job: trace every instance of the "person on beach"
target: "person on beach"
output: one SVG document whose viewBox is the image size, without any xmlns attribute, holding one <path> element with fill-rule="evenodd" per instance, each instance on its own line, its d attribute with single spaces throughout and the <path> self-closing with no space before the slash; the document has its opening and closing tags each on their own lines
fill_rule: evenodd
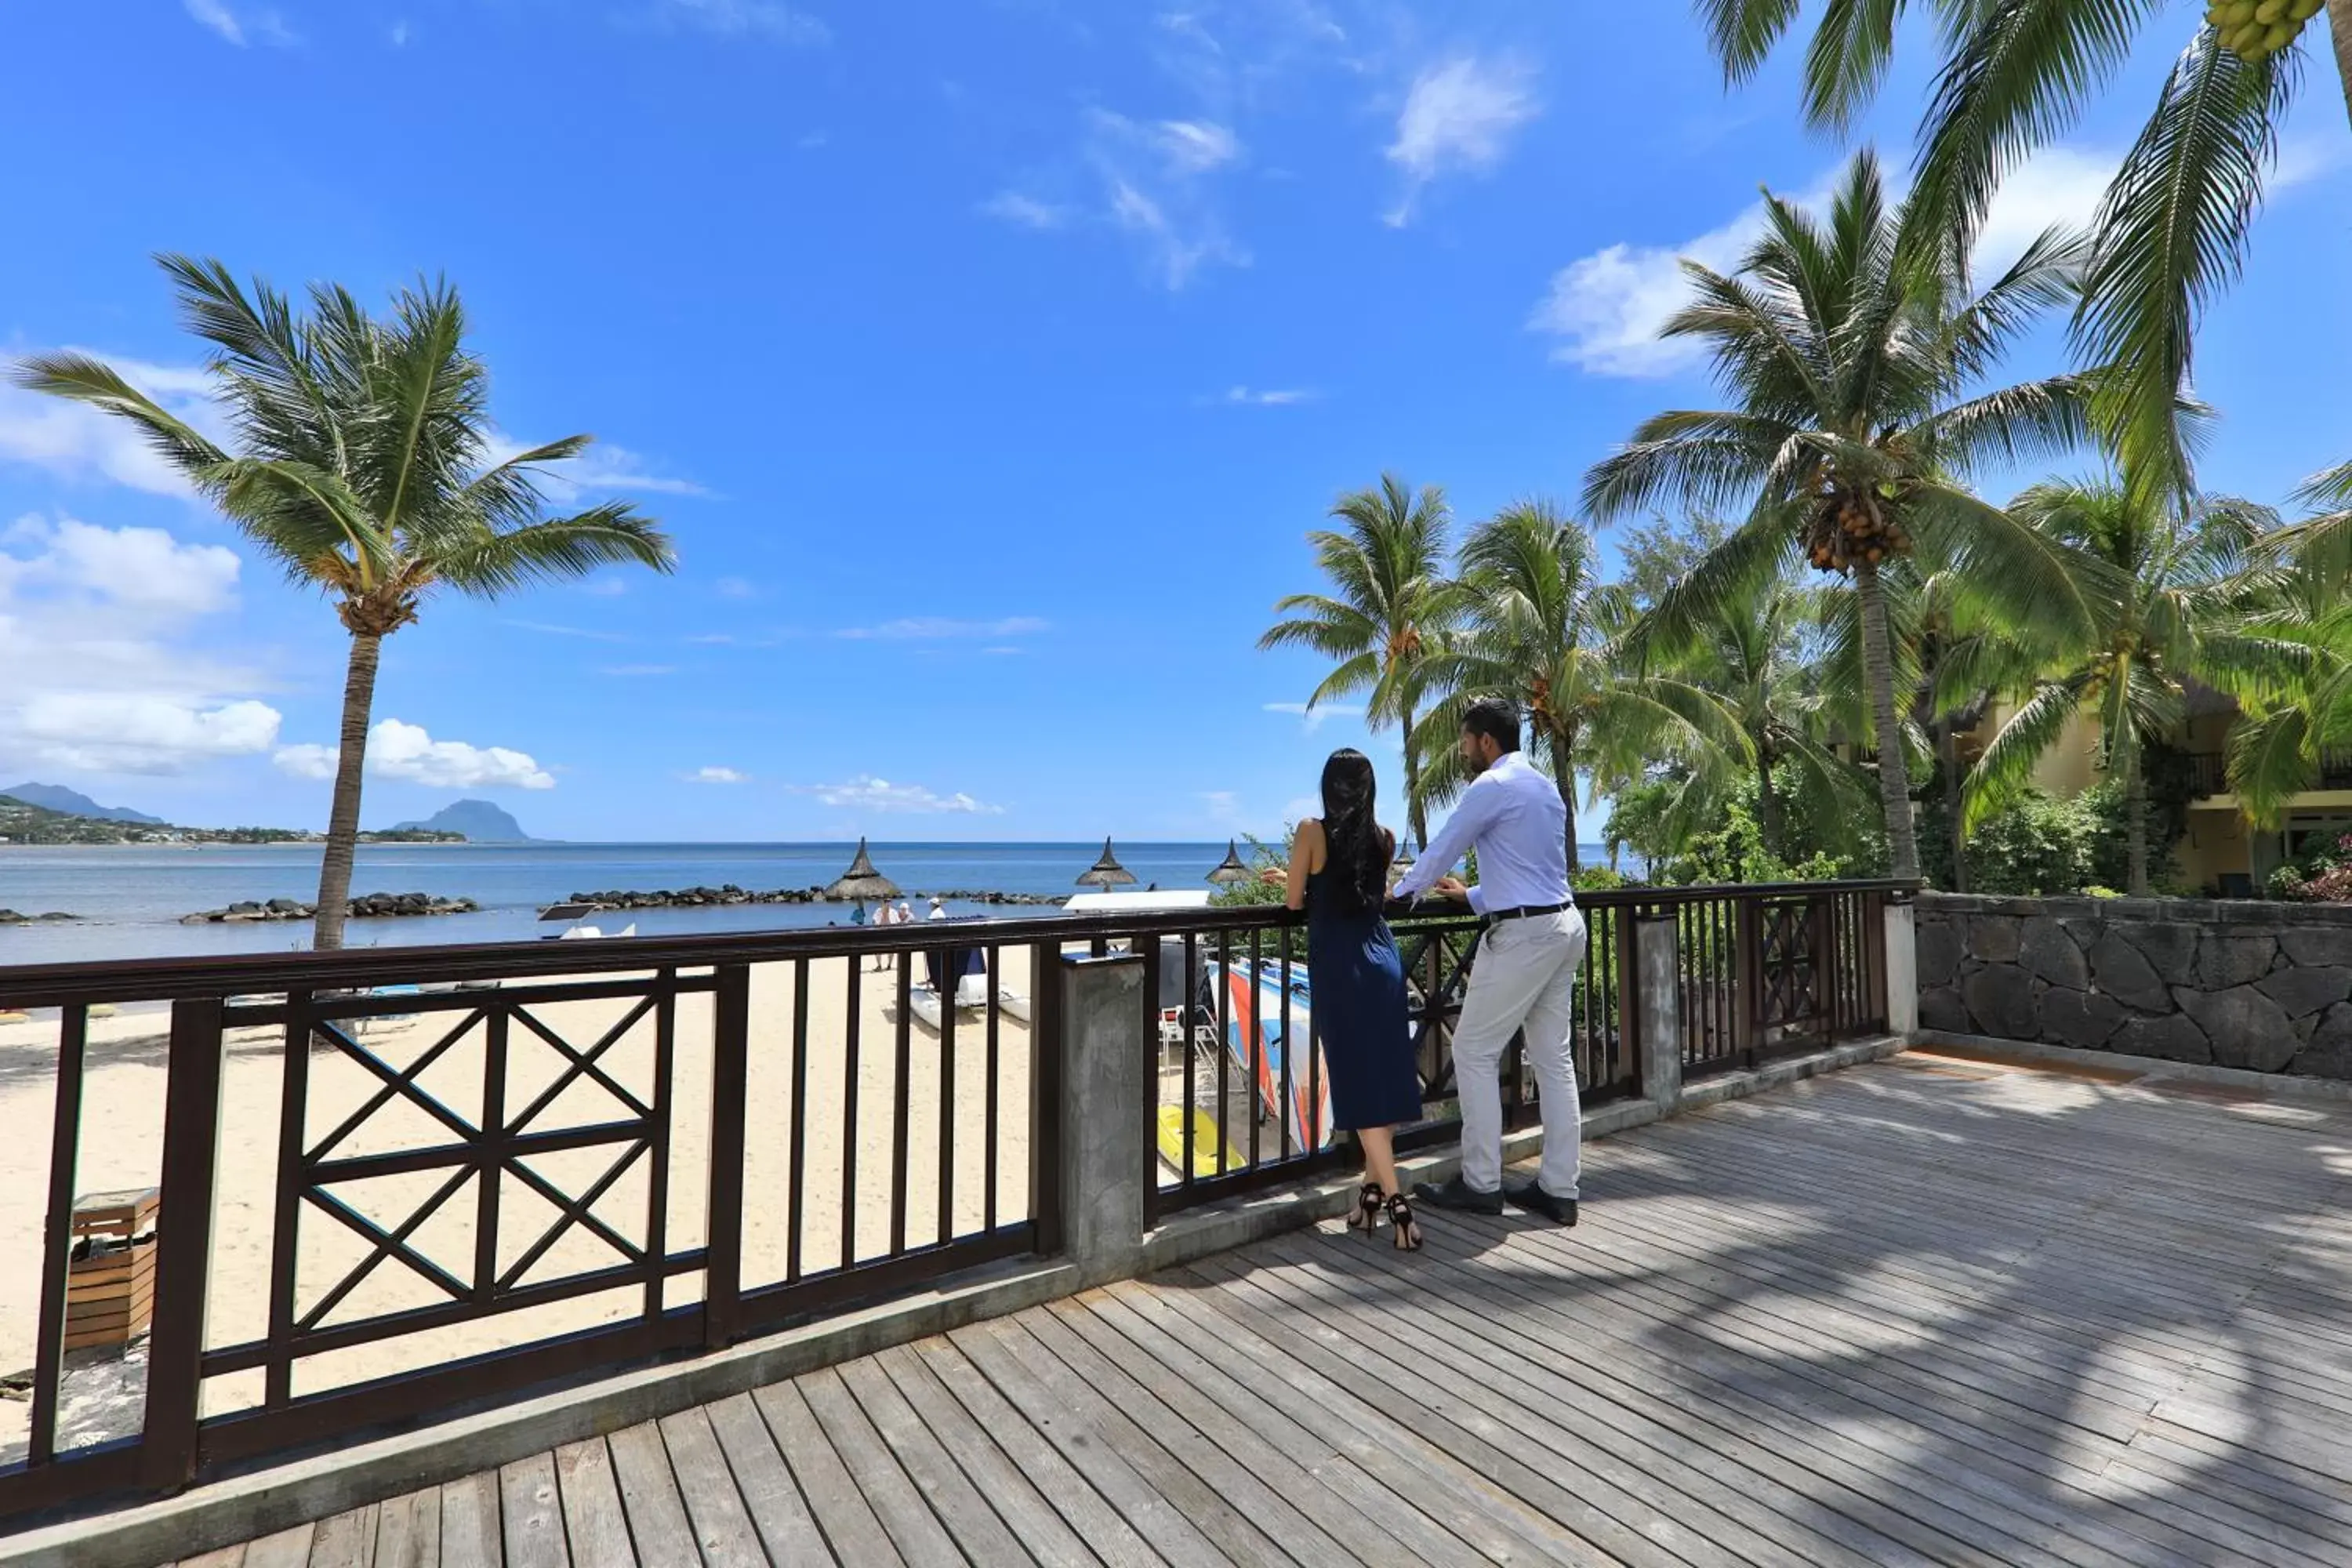
<svg viewBox="0 0 2352 1568">
<path fill-rule="evenodd" d="M 1371 1236 L 1385 1212 L 1399 1250 L 1418 1250 L 1423 1241 L 1410 1202 L 1401 1191 L 1394 1161 L 1393 1129 L 1422 1118 L 1422 1089 L 1412 1037 L 1402 965 L 1382 912 L 1394 839 L 1376 820 L 1376 777 L 1370 760 L 1354 749 L 1341 749 L 1328 759 L 1321 778 L 1322 817 L 1302 821 L 1294 835 L 1286 876 L 1286 907 L 1308 914 L 1308 972 L 1335 1127 L 1354 1132 L 1364 1157 L 1364 1180 L 1348 1226 Z"/>
<path fill-rule="evenodd" d="M 1573 988 L 1586 948 L 1586 925 L 1575 907 L 1566 866 L 1567 810 L 1556 783 L 1524 759 L 1517 714 L 1500 701 L 1481 699 L 1465 710 L 1460 733 L 1461 757 L 1473 780 L 1448 821 L 1396 887 L 1396 898 L 1414 900 L 1426 891 L 1469 905 L 1486 922 L 1452 1045 L 1462 1124 L 1461 1173 L 1444 1184 L 1420 1184 L 1415 1196 L 1433 1207 L 1499 1215 L 1505 1200 L 1567 1226 L 1577 1224 L 1580 1172 L 1580 1106 L 1570 1042 Z M 1526 1054 L 1538 1082 L 1545 1139 L 1539 1173 L 1534 1181 L 1503 1188 L 1500 1069 L 1506 1048 L 1524 1026 Z M 1468 888 L 1450 873 L 1474 848 L 1482 884 Z"/>
<path fill-rule="evenodd" d="M 878 905 L 874 921 L 877 926 L 887 929 L 898 923 L 895 909 L 888 900 L 885 899 Z M 892 966 L 892 955 L 887 952 L 877 952 L 870 967 L 878 972 L 889 972 Z"/>
<path fill-rule="evenodd" d="M 930 900 L 927 920 L 933 921 L 947 920 L 948 916 L 941 898 L 935 895 Z"/>
</svg>

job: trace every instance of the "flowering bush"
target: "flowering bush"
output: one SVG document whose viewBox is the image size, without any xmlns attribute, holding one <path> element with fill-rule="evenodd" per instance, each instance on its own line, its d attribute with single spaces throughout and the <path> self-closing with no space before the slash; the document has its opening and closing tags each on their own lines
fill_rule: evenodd
<svg viewBox="0 0 2352 1568">
<path fill-rule="evenodd" d="M 2269 891 L 2275 897 L 2296 901 L 2342 903 L 2352 903 L 2352 834 L 2347 834 L 2330 845 L 2308 851 L 2300 863 L 2281 867 L 2269 879 Z"/>
</svg>

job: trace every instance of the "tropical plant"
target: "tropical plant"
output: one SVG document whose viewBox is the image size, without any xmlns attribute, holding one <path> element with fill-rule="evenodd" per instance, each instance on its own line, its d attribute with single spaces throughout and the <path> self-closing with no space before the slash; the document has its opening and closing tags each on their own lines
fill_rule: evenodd
<svg viewBox="0 0 2352 1568">
<path fill-rule="evenodd" d="M 2128 584 L 2128 591 L 2108 608 L 2092 645 L 2053 661 L 1998 730 L 1970 774 L 1968 818 L 1971 827 L 2027 785 L 2037 762 L 2080 715 L 2095 723 L 2097 764 L 2121 785 L 2127 810 L 2127 892 L 2144 898 L 2150 892 L 2147 750 L 2183 723 L 2189 682 L 2223 675 L 2234 686 L 2274 687 L 2290 679 L 2302 663 L 2292 647 L 2245 630 L 2239 574 L 2267 525 L 2267 515 L 2246 501 L 2216 498 L 2186 511 L 2166 498 L 2121 482 L 2053 482 L 2032 488 L 2011 503 L 2011 513 L 2085 559 L 2096 559 Z"/>
<path fill-rule="evenodd" d="M 234 435 L 227 449 L 157 405 L 111 367 L 80 353 L 41 355 L 16 367 L 19 386 L 85 403 L 127 420 L 293 581 L 311 584 L 332 600 L 350 638 L 333 798 L 318 895 L 314 942 L 320 949 L 341 946 L 359 821 L 365 745 L 383 638 L 416 620 L 423 602 L 442 588 L 488 598 L 544 580 L 574 578 L 615 563 L 670 571 L 675 559 L 668 538 L 625 503 L 604 503 L 568 516 L 546 517 L 539 480 L 543 465 L 579 456 L 593 437 L 574 435 L 494 461 L 487 367 L 465 344 L 466 320 L 456 290 L 441 280 L 400 289 L 387 316 L 373 317 L 341 286 L 313 285 L 307 313 L 261 282 L 247 294 L 218 260 L 162 257 L 187 329 L 212 346 L 205 368 Z"/>
<path fill-rule="evenodd" d="M 1439 488 L 1414 489 L 1392 474 L 1384 474 L 1378 488 L 1343 494 L 1330 514 L 1346 525 L 1340 531 L 1318 531 L 1307 535 L 1332 593 L 1288 595 L 1276 604 L 1276 614 L 1287 616 L 1261 636 L 1261 649 L 1302 646 L 1338 662 L 1308 699 L 1308 707 L 1364 692 L 1368 720 L 1377 728 L 1394 723 L 1402 734 L 1410 828 L 1416 842 L 1428 842 L 1415 717 L 1423 662 L 1448 626 L 1453 600 L 1444 591 L 1451 513 Z"/>
<path fill-rule="evenodd" d="M 2296 499 L 2321 509 L 2316 514 L 2263 540 L 2245 631 L 2291 653 L 2298 667 L 2284 679 L 2250 682 L 2224 670 L 2215 679 L 2240 705 L 2242 716 L 2231 730 L 2227 762 L 2230 780 L 2247 818 L 2257 826 L 2277 827 L 2294 794 L 2315 787 L 2323 773 L 2323 754 L 2352 746 L 2352 463 L 2316 476 L 2299 489 Z"/>
<path fill-rule="evenodd" d="M 1665 334 L 1705 341 L 1730 408 L 1660 414 L 1590 473 L 1584 500 L 1604 520 L 1675 503 L 1699 510 L 1748 508 L 1740 528 L 1684 576 L 1646 618 L 1632 651 L 1643 660 L 1670 659 L 1799 559 L 1853 582 L 1892 875 L 1918 876 L 1896 669 L 1884 565 L 1916 552 L 1925 571 L 1946 572 L 1970 608 L 2045 627 L 2055 639 L 2086 639 L 2097 623 L 2098 572 L 2079 570 L 2063 547 L 1970 494 L 1965 481 L 1976 468 L 2071 448 L 2087 433 L 2085 378 L 2068 375 L 1987 391 L 1981 385 L 2033 317 L 2065 296 L 2076 249 L 2057 231 L 2041 237 L 1997 282 L 1976 293 L 1964 251 L 1917 241 L 1916 209 L 1889 204 L 1876 159 L 1864 151 L 1843 173 L 1825 223 L 1768 194 L 1764 233 L 1733 277 L 1685 261 L 1695 300 L 1666 323 Z M 1906 263 L 1926 248 L 1938 257 L 1934 267 Z"/>
<path fill-rule="evenodd" d="M 1512 504 L 1474 530 L 1465 542 L 1448 603 L 1462 623 L 1454 637 L 1425 656 L 1425 685 L 1444 696 L 1422 722 L 1423 788 L 1433 801 L 1449 798 L 1468 782 L 1456 742 L 1463 711 L 1473 699 L 1496 696 L 1513 703 L 1522 714 L 1528 751 L 1551 773 L 1567 811 L 1566 856 L 1571 873 L 1580 868 L 1575 785 L 1580 770 L 1631 778 L 1662 748 L 1691 746 L 1736 756 L 1744 742 L 1713 698 L 1687 681 L 1668 675 L 1633 676 L 1622 655 L 1622 638 L 1633 617 L 1623 589 L 1602 582 L 1591 533 L 1545 501 Z"/>
<path fill-rule="evenodd" d="M 2084 364 L 2116 367 L 2100 410 L 2137 481 L 2189 492 L 2193 481 L 2176 396 L 2188 381 L 2196 321 L 2209 302 L 2240 273 L 2284 121 L 2298 89 L 2314 0 L 2273 0 L 2268 33 L 2252 45 L 2241 34 L 2252 5 L 2217 3 L 2176 62 L 2097 214 L 2073 333 Z M 2002 176 L 2071 129 L 2161 16 L 2180 13 L 2150 0 L 1841 0 L 1821 11 L 1804 61 L 1803 112 L 1815 126 L 1843 131 L 1856 122 L 1882 83 L 1903 16 L 1916 8 L 1936 15 L 1946 53 L 1918 133 L 1918 187 L 1914 199 L 1961 244 L 1979 230 Z M 1794 0 L 1698 0 L 1717 55 L 1734 83 L 1752 77 L 1801 16 Z M 2352 114 L 2352 0 L 2326 0 L 2336 65 Z"/>
</svg>

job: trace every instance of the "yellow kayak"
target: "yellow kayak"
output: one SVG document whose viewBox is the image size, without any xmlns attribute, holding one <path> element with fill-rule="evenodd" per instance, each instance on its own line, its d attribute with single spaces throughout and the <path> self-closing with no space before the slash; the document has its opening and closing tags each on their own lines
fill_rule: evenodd
<svg viewBox="0 0 2352 1568">
<path fill-rule="evenodd" d="M 1213 1177 L 1220 1173 L 1219 1151 L 1221 1142 L 1214 1119 L 1203 1109 L 1189 1109 L 1193 1136 L 1193 1177 Z M 1171 1167 L 1182 1170 L 1186 1106 L 1162 1105 L 1159 1111 L 1159 1146 L 1161 1156 Z M 1225 1152 L 1225 1170 L 1238 1170 L 1245 1163 L 1239 1154 L 1228 1148 Z"/>
</svg>

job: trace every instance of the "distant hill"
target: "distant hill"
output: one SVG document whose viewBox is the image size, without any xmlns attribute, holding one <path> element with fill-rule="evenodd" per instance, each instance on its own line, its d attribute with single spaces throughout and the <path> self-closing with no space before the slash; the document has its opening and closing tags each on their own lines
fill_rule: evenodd
<svg viewBox="0 0 2352 1568">
<path fill-rule="evenodd" d="M 534 842 L 509 814 L 488 801 L 462 799 L 425 819 L 397 824 L 394 831 L 433 831 L 461 834 L 469 843 L 524 843 Z"/>
<path fill-rule="evenodd" d="M 26 805 L 71 816 L 144 826 L 164 826 L 163 819 L 122 807 L 101 805 L 70 788 L 35 783 L 28 783 L 0 790 L 0 794 Z"/>
</svg>

